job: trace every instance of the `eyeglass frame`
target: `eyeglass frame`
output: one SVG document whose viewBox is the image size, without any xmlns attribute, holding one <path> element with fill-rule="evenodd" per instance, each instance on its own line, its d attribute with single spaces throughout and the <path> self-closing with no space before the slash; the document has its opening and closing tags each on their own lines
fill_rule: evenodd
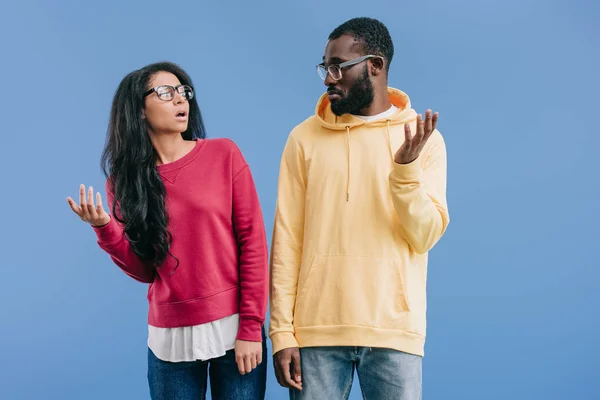
<svg viewBox="0 0 600 400">
<path fill-rule="evenodd" d="M 316 66 L 319 75 L 324 81 L 327 77 L 327 75 L 331 75 L 329 68 L 332 67 L 337 67 L 340 72 L 340 78 L 331 78 L 337 81 L 343 79 L 342 69 L 353 66 L 363 62 L 363 61 L 374 58 L 384 58 L 377 55 L 365 55 L 339 64 L 330 64 L 325 69 L 325 62 L 321 63 Z M 320 70 L 322 67 L 325 71 L 325 77 L 321 76 Z"/>
<path fill-rule="evenodd" d="M 174 94 L 175 92 L 181 95 L 188 101 L 192 99 L 195 95 L 193 87 L 189 85 L 183 84 L 182 84 L 175 87 L 170 85 L 160 85 L 152 88 L 145 92 L 143 96 L 144 98 L 153 93 L 156 93 L 159 100 L 164 101 L 170 101 L 174 99 L 175 98 Z M 165 100 L 161 99 L 160 95 L 157 90 L 163 87 L 171 88 L 173 93 L 173 97 L 174 98 Z M 180 93 L 178 89 L 182 87 L 186 87 L 189 88 L 192 94 L 191 98 L 188 99 L 184 94 Z"/>
</svg>

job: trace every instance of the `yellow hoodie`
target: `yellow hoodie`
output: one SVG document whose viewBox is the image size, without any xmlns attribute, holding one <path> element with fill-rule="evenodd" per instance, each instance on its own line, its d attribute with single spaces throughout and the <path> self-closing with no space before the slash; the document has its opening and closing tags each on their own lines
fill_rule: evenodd
<svg viewBox="0 0 600 400">
<path fill-rule="evenodd" d="M 271 287 L 270 334 L 274 353 L 292 347 L 335 346 L 361 346 L 390 348 L 423 356 L 426 328 L 426 295 L 427 253 L 442 236 L 449 222 L 446 200 L 446 152 L 444 140 L 437 129 L 430 137 L 418 159 L 407 165 L 396 164 L 392 158 L 404 140 L 404 124 L 409 122 L 413 135 L 416 131 L 416 112 L 411 108 L 408 96 L 397 89 L 389 88 L 390 101 L 400 110 L 386 119 L 368 122 L 352 115 L 335 116 L 331 111 L 326 93 L 319 99 L 315 114 L 296 127 L 289 136 L 281 160 L 271 257 Z"/>
</svg>

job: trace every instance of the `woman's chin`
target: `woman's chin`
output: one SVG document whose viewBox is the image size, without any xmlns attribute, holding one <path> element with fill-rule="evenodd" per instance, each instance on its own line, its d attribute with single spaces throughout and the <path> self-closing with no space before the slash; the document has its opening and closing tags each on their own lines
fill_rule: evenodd
<svg viewBox="0 0 600 400">
<path fill-rule="evenodd" d="M 160 130 L 156 131 L 157 130 L 151 130 L 149 131 L 152 136 L 173 136 L 180 135 L 187 130 L 187 124 L 178 124 L 178 126 L 172 126 L 165 129 Z"/>
</svg>

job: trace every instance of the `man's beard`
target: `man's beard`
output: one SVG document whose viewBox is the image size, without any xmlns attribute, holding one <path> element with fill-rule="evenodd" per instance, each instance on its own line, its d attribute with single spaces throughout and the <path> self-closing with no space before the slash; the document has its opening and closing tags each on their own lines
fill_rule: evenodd
<svg viewBox="0 0 600 400">
<path fill-rule="evenodd" d="M 331 110 L 335 115 L 340 116 L 347 113 L 356 115 L 362 110 L 370 106 L 374 98 L 374 93 L 372 83 L 369 78 L 367 65 L 363 72 L 363 73 L 349 90 L 347 95 L 334 102 L 331 103 Z M 340 92 L 334 91 L 336 93 Z"/>
</svg>

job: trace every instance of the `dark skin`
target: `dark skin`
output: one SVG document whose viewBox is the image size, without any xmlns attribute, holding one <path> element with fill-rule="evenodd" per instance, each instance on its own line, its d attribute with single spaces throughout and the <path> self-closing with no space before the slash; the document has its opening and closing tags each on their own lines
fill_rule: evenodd
<svg viewBox="0 0 600 400">
<path fill-rule="evenodd" d="M 437 112 L 432 115 L 431 110 L 427 110 L 425 120 L 424 122 L 420 113 L 417 117 L 417 133 L 413 136 L 409 125 L 405 123 L 405 140 L 404 142 L 394 156 L 394 161 L 399 164 L 409 164 L 416 160 L 427 141 L 436 128 L 438 118 L 438 114 Z"/>
<path fill-rule="evenodd" d="M 371 104 L 358 111 L 360 115 L 369 116 L 376 115 L 389 109 L 391 105 L 388 94 L 388 77 L 384 57 L 373 58 L 343 69 L 341 79 L 335 80 L 328 74 L 324 82 L 328 89 L 340 95 L 329 95 L 330 102 L 339 101 L 340 97 L 346 96 L 363 72 L 365 62 L 372 83 L 374 96 Z M 417 117 L 417 134 L 412 135 L 409 124 L 405 124 L 405 140 L 394 156 L 394 161 L 399 164 L 408 164 L 416 160 L 428 139 L 436 128 L 439 113 L 432 114 L 431 110 L 427 110 L 424 122 L 420 113 Z M 301 358 L 299 348 L 289 348 L 278 351 L 274 356 L 274 367 L 278 383 L 284 387 L 302 390 Z M 366 55 L 361 51 L 361 47 L 353 37 L 348 35 L 344 35 L 327 43 L 323 60 L 326 65 L 342 63 Z"/>
<path fill-rule="evenodd" d="M 300 353 L 299 348 L 288 348 L 279 351 L 274 356 L 274 363 L 275 373 L 278 383 L 282 386 L 289 389 L 293 388 L 298 390 L 302 390 L 301 365 Z"/>
<path fill-rule="evenodd" d="M 369 72 L 370 78 L 373 84 L 374 92 L 374 97 L 373 101 L 370 105 L 359 112 L 360 115 L 369 116 L 378 114 L 385 111 L 391 107 L 388 95 L 387 86 L 387 73 L 385 69 L 385 62 L 383 58 L 374 58 L 352 66 L 342 69 L 342 79 L 336 81 L 328 74 L 324 82 L 328 88 L 332 88 L 347 95 L 349 90 L 355 83 L 363 71 L 366 63 Z M 326 46 L 323 60 L 326 65 L 335 64 L 339 64 L 365 55 L 362 51 L 360 44 L 350 35 L 343 35 L 337 39 L 329 41 Z"/>
</svg>

